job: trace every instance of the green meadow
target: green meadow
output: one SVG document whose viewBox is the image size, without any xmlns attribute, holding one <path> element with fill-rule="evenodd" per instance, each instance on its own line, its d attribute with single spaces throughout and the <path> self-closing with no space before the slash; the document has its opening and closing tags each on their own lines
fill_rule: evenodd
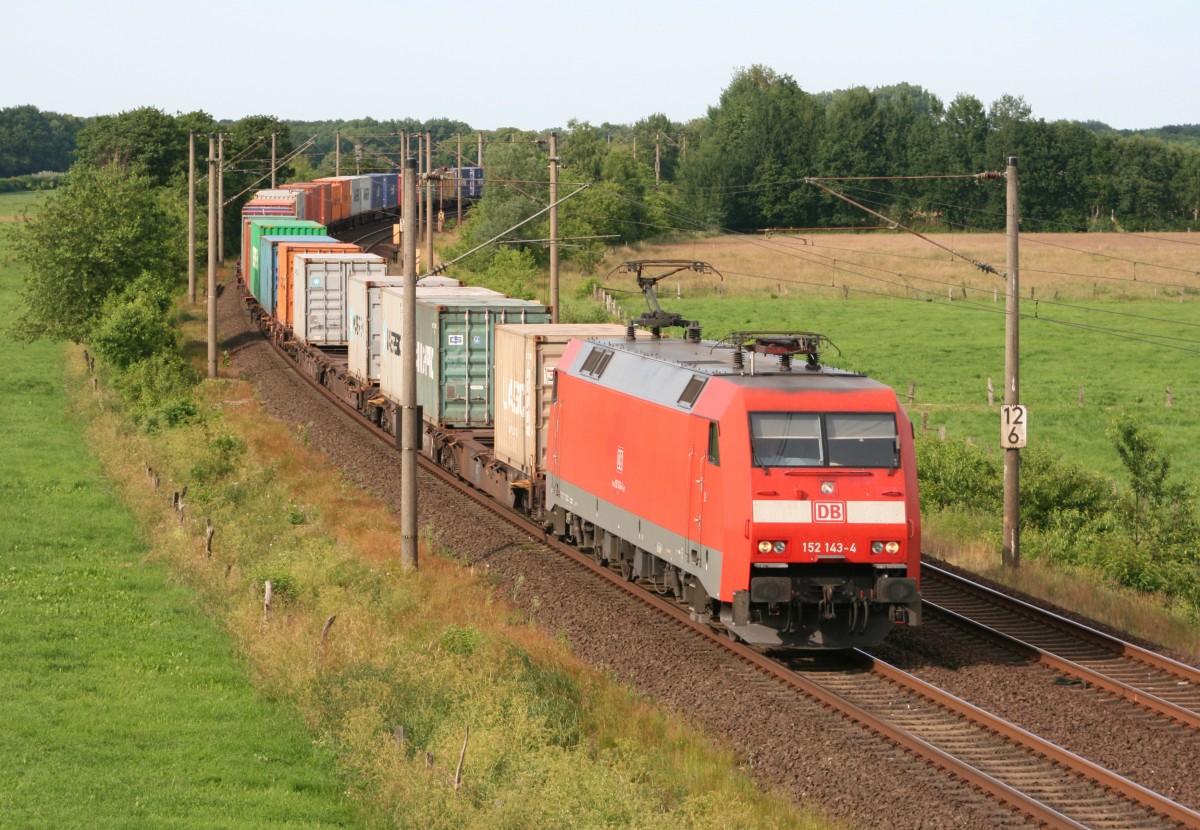
<svg viewBox="0 0 1200 830">
<path fill-rule="evenodd" d="M 1105 430 L 1117 412 L 1128 411 L 1159 434 L 1179 476 L 1200 479 L 1200 453 L 1194 441 L 1200 427 L 1200 364 L 1191 353 L 1168 347 L 1162 342 L 1200 350 L 1200 331 L 1194 301 L 1139 300 L 1074 302 L 1072 307 L 1041 305 L 1038 317 L 1021 320 L 1020 397 L 1029 410 L 1029 440 L 1092 471 L 1118 478 L 1124 472 Z M 947 439 L 965 440 L 999 452 L 999 405 L 1003 403 L 1005 370 L 1003 297 L 995 304 L 990 297 L 969 303 L 855 297 L 824 296 L 666 298 L 663 306 L 703 323 L 705 337 L 715 339 L 737 330 L 796 330 L 823 332 L 836 346 L 821 356 L 824 363 L 868 374 L 906 396 L 912 383 L 916 398 L 907 408 L 918 432 L 924 424 L 935 435 L 944 427 Z M 1130 329 L 1134 317 L 1141 341 L 1080 326 Z M 991 378 L 995 403 L 988 407 L 987 384 Z M 1149 334 L 1177 340 L 1146 342 Z M 1167 387 L 1171 388 L 1172 406 L 1167 407 Z M 640 313 L 632 301 L 625 308 Z"/>
<path fill-rule="evenodd" d="M 202 612 L 191 593 L 173 582 L 164 566 L 146 563 L 147 547 L 136 520 L 122 504 L 88 448 L 85 423 L 75 418 L 63 377 L 65 345 L 47 343 L 9 344 L 0 368 L 0 460 L 0 724 L 0 828 L 229 828 L 362 826 L 329 754 L 313 745 L 310 733 L 291 711 L 258 697 L 244 661 L 233 651 L 224 632 Z M 0 327 L 9 324 L 19 278 L 0 236 Z M 0 215 L 6 214 L 12 197 L 0 197 Z"/>
</svg>

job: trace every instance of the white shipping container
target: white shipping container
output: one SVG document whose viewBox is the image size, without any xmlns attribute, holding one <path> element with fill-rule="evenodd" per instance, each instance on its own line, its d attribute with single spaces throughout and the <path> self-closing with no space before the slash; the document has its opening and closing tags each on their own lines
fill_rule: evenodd
<svg viewBox="0 0 1200 830">
<path fill-rule="evenodd" d="M 571 339 L 623 340 L 627 329 L 621 324 L 503 324 L 495 327 L 495 367 L 494 450 L 497 459 L 529 475 L 539 474 L 545 470 L 546 432 L 554 380 L 554 369 Z M 638 329 L 637 337 L 649 337 L 649 332 Z"/>
<path fill-rule="evenodd" d="M 320 346 L 334 346 L 347 345 L 349 322 L 347 316 L 347 284 L 350 276 L 386 277 L 386 261 L 377 255 L 361 253 L 339 254 L 297 254 L 293 261 L 293 287 L 294 291 L 293 330 L 298 341 Z"/>
<path fill-rule="evenodd" d="M 351 215 L 357 215 L 371 211 L 371 181 L 370 176 L 364 175 L 350 177 L 351 199 Z"/>
<path fill-rule="evenodd" d="M 386 287 L 399 287 L 403 285 L 406 277 L 380 277 L 351 275 L 348 282 L 347 294 L 348 348 L 348 373 L 364 383 L 375 383 L 379 380 L 382 345 L 382 289 Z"/>
<path fill-rule="evenodd" d="M 377 378 L 382 393 L 392 401 L 399 402 L 402 388 L 401 373 L 402 360 L 401 335 L 403 328 L 402 306 L 403 302 L 403 290 L 397 287 L 385 286 L 380 289 L 380 307 L 382 318 L 380 333 L 380 363 Z M 453 298 L 486 297 L 500 298 L 505 296 L 500 292 L 475 286 L 458 285 L 418 285 L 416 296 L 418 300 L 439 297 Z"/>
</svg>

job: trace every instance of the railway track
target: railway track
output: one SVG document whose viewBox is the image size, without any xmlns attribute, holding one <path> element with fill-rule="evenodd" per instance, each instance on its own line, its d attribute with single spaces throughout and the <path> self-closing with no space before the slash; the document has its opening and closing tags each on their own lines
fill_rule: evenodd
<svg viewBox="0 0 1200 830">
<path fill-rule="evenodd" d="M 994 641 L 1069 678 L 1105 690 L 1192 731 L 1200 731 L 1200 670 L 1121 640 L 973 582 L 947 570 L 927 563 L 923 564 L 922 589 L 926 608 L 952 625 Z"/>
<path fill-rule="evenodd" d="M 772 656 L 731 641 L 675 604 L 639 588 L 593 558 L 554 539 L 423 457 L 418 457 L 423 468 L 463 494 L 623 592 L 781 684 L 799 692 L 847 720 L 857 723 L 913 756 L 1011 809 L 1014 820 L 1050 827 L 1200 827 L 1200 814 L 1063 750 L 886 664 L 860 654 L 858 659 L 870 664 L 870 672 L 859 667 L 814 671 L 811 666 L 785 665 Z M 298 372 L 311 386 L 382 441 L 394 446 L 394 436 L 361 420 L 356 412 L 303 372 Z M 273 342 L 272 347 L 286 360 L 288 354 Z"/>
</svg>

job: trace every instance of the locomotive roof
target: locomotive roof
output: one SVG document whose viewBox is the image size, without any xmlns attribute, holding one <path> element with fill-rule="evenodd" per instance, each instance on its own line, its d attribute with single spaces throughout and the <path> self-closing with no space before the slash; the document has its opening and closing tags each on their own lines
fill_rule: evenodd
<svg viewBox="0 0 1200 830">
<path fill-rule="evenodd" d="M 639 339 L 635 341 L 602 339 L 589 339 L 568 367 L 561 367 L 614 389 L 643 399 L 690 409 L 691 403 L 684 401 L 690 388 L 699 396 L 701 382 L 713 377 L 738 385 L 764 389 L 823 391 L 891 391 L 889 387 L 864 375 L 824 366 L 814 370 L 807 369 L 803 354 L 793 358 L 791 370 L 783 371 L 778 356 L 743 353 L 743 367 L 734 366 L 734 350 L 729 344 L 712 341 L 690 341 L 679 339 Z M 613 355 L 608 360 L 588 360 L 596 349 Z"/>
</svg>

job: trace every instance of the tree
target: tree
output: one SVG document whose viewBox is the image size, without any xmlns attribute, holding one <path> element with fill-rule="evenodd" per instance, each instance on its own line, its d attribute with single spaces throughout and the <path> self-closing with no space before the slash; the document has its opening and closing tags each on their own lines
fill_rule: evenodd
<svg viewBox="0 0 1200 830">
<path fill-rule="evenodd" d="M 1170 460 L 1159 451 L 1157 437 L 1140 426 L 1132 416 L 1125 414 L 1115 419 L 1108 429 L 1108 434 L 1129 476 L 1131 493 L 1123 504 L 1122 511 L 1131 536 L 1138 545 L 1149 545 L 1153 558 L 1168 559 L 1182 554 L 1192 560 L 1200 559 L 1200 535 L 1195 512 L 1195 494 L 1190 486 L 1169 481 Z"/>
<path fill-rule="evenodd" d="M 813 221 L 812 211 L 818 201 L 799 180 L 814 173 L 817 145 L 823 129 L 824 111 L 820 101 L 804 92 L 792 78 L 759 65 L 738 71 L 724 92 L 717 107 L 710 108 L 699 148 L 682 163 L 680 178 L 686 194 L 707 207 L 721 225 L 738 228 L 759 227 L 769 222 L 763 206 L 764 191 L 769 193 L 773 223 L 799 224 Z M 769 182 L 759 173 L 762 166 L 771 174 Z M 807 192 L 793 196 L 790 191 L 803 189 Z"/>
<path fill-rule="evenodd" d="M 114 115 L 98 116 L 77 134 L 76 159 L 93 168 L 112 164 L 124 169 L 137 170 L 147 176 L 153 185 L 164 185 L 187 174 L 188 131 L 178 119 L 152 107 L 145 107 Z"/>
<path fill-rule="evenodd" d="M 21 291 L 22 307 L 12 333 L 20 339 L 66 339 L 80 344 L 88 338 L 107 297 L 124 289 L 136 277 L 146 271 L 171 288 L 180 283 L 186 260 L 182 227 L 173 217 L 178 217 L 180 196 L 155 189 L 149 176 L 115 163 L 96 168 L 79 162 L 71 169 L 69 184 L 47 198 L 38 217 L 17 223 L 10 231 L 15 255 L 26 267 L 27 277 Z"/>
<path fill-rule="evenodd" d="M 77 134 L 84 123 L 73 116 L 41 111 L 30 104 L 0 109 L 0 178 L 28 175 L 45 171 L 63 172 L 69 168 Z"/>
<path fill-rule="evenodd" d="M 535 134 L 514 132 L 508 136 L 511 140 L 491 144 L 485 158 L 487 181 L 481 201 L 473 210 L 471 219 L 464 227 L 462 247 L 464 251 L 477 246 L 513 227 L 547 205 L 549 170 L 546 154 Z M 512 240 L 545 238 L 548 232 L 547 220 L 544 216 L 511 232 L 506 238 Z M 478 272 L 485 272 L 495 252 L 495 247 L 491 246 L 472 256 L 467 266 Z M 533 255 L 545 261 L 545 250 L 540 246 L 527 248 Z"/>
</svg>

